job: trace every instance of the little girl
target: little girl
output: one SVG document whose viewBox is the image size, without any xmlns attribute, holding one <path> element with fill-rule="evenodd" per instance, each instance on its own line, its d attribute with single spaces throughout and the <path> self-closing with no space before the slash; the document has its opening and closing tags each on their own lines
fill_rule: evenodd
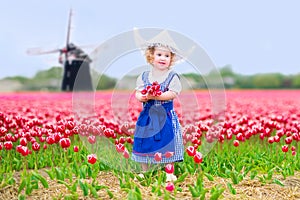
<svg viewBox="0 0 300 200">
<path fill-rule="evenodd" d="M 142 170 L 146 171 L 151 164 L 170 163 L 183 161 L 183 142 L 181 128 L 179 122 L 178 117 L 173 108 L 173 99 L 177 97 L 181 90 L 181 85 L 179 77 L 171 68 L 176 59 L 176 53 L 172 47 L 158 43 L 149 44 L 145 54 L 147 62 L 152 66 L 150 71 L 143 72 L 137 79 L 136 98 L 143 103 L 143 108 L 136 123 L 136 127 L 134 135 L 134 139 L 132 159 L 137 162 L 141 162 Z M 150 93 L 144 93 L 147 86 L 151 86 L 153 82 L 159 83 L 162 94 L 158 96 L 154 96 Z"/>
</svg>

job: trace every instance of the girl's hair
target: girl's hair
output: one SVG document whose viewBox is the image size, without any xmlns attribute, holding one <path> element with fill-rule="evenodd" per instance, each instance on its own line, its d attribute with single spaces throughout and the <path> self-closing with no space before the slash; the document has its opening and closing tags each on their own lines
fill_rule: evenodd
<svg viewBox="0 0 300 200">
<path fill-rule="evenodd" d="M 145 52 L 146 61 L 150 64 L 152 65 L 154 58 L 154 52 L 156 47 L 155 46 L 151 46 L 147 48 Z M 174 53 L 171 51 L 170 50 L 171 55 L 170 66 L 174 65 L 175 61 L 175 55 L 176 57 L 175 53 Z"/>
</svg>

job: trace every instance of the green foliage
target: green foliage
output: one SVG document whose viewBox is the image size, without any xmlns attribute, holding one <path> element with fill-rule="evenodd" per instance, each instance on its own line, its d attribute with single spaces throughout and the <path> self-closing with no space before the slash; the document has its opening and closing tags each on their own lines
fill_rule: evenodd
<svg viewBox="0 0 300 200">
<path fill-rule="evenodd" d="M 232 69 L 230 65 L 225 66 L 220 68 L 216 71 L 218 76 L 217 79 L 219 79 L 219 74 L 222 78 L 222 83 L 217 84 L 223 84 L 225 88 L 248 89 L 296 89 L 300 88 L 300 74 L 290 75 L 284 75 L 280 73 L 272 73 L 249 75 L 244 75 L 236 74 Z M 22 91 L 37 91 L 41 90 L 54 91 L 60 91 L 61 81 L 62 81 L 63 67 L 53 67 L 49 69 L 37 72 L 35 76 L 31 78 L 23 77 L 22 76 L 8 77 L 2 80 L 13 81 L 22 85 L 23 86 L 17 90 Z M 195 73 L 186 73 L 181 75 L 183 82 L 190 81 L 194 82 L 189 87 L 189 89 L 207 89 L 207 81 L 213 79 L 212 72 L 207 75 L 203 75 Z M 98 72 L 92 69 L 91 68 L 91 72 L 93 83 L 97 90 L 104 90 L 116 88 L 115 87 L 118 80 L 103 74 L 100 76 Z M 133 75 L 129 77 L 127 77 L 129 80 L 136 79 Z M 132 87 L 127 89 L 133 89 Z"/>
<path fill-rule="evenodd" d="M 294 88 L 300 88 L 300 73 L 298 74 L 297 74 L 293 76 L 292 75 L 291 82 L 291 87 Z"/>
<path fill-rule="evenodd" d="M 283 80 L 283 75 L 278 73 L 270 74 L 257 74 L 257 75 L 253 77 L 253 84 L 254 88 L 260 88 L 267 89 L 276 88 L 280 88 L 282 86 Z"/>
<path fill-rule="evenodd" d="M 115 87 L 116 83 L 116 79 L 110 77 L 105 75 L 101 75 L 100 79 L 99 80 L 98 84 L 96 88 L 98 90 L 113 89 Z"/>
</svg>

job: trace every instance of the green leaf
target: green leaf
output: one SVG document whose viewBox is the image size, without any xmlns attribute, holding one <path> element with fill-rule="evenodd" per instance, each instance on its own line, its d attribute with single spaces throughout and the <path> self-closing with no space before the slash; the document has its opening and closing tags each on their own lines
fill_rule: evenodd
<svg viewBox="0 0 300 200">
<path fill-rule="evenodd" d="M 267 178 L 265 179 L 270 180 L 271 180 L 273 175 L 273 169 L 270 169 L 267 174 Z"/>
<path fill-rule="evenodd" d="M 46 174 L 47 173 L 51 180 L 54 180 L 54 172 L 53 174 L 52 170 L 45 170 Z"/>
<path fill-rule="evenodd" d="M 49 188 L 47 180 L 42 176 L 39 174 L 33 171 L 32 173 L 34 177 L 36 177 L 42 184 L 44 188 Z"/>
<path fill-rule="evenodd" d="M 114 196 L 112 192 L 108 189 L 106 189 L 107 193 L 111 199 L 112 198 L 114 197 Z"/>
<path fill-rule="evenodd" d="M 255 169 L 254 171 L 251 171 L 250 178 L 252 180 L 255 178 L 258 173 Z"/>
<path fill-rule="evenodd" d="M 93 172 L 90 166 L 88 166 L 87 169 L 87 173 L 89 177 L 92 177 Z"/>
<path fill-rule="evenodd" d="M 25 200 L 26 199 L 25 195 L 21 194 L 18 195 L 18 200 Z"/>
<path fill-rule="evenodd" d="M 162 192 L 159 188 L 157 191 L 157 195 L 160 196 L 162 195 Z"/>
<path fill-rule="evenodd" d="M 143 178 L 138 175 L 136 175 L 135 178 L 139 181 L 143 181 L 145 179 Z"/>
<path fill-rule="evenodd" d="M 23 179 L 19 187 L 18 192 L 19 193 L 25 188 L 26 184 L 26 179 Z"/>
<path fill-rule="evenodd" d="M 135 186 L 135 189 L 136 193 L 140 194 L 141 196 L 141 192 L 139 188 L 140 187 Z"/>
<path fill-rule="evenodd" d="M 78 180 L 76 180 L 70 188 L 70 189 L 72 192 L 76 192 L 78 184 Z"/>
<path fill-rule="evenodd" d="M 192 174 L 193 172 L 194 174 L 195 169 L 189 164 L 187 164 L 187 166 L 188 172 Z"/>
<path fill-rule="evenodd" d="M 156 186 L 152 186 L 154 185 L 150 186 L 152 187 L 151 192 L 154 193 L 156 189 Z"/>
<path fill-rule="evenodd" d="M 226 169 L 225 171 L 226 177 L 227 178 L 231 177 L 232 171 L 227 168 Z"/>
<path fill-rule="evenodd" d="M 66 182 L 61 180 L 57 180 L 57 182 L 64 185 L 71 191 L 71 187 L 70 184 L 69 184 Z"/>
<path fill-rule="evenodd" d="M 102 189 L 108 189 L 110 187 L 101 185 L 97 185 L 95 186 L 94 186 L 97 191 L 98 191 Z"/>
<path fill-rule="evenodd" d="M 88 194 L 88 187 L 86 183 L 84 183 L 80 180 L 79 179 L 79 184 L 81 189 L 82 189 L 84 197 L 85 196 L 89 195 Z"/>
<path fill-rule="evenodd" d="M 56 176 L 57 179 L 60 180 L 64 181 L 64 175 L 60 169 L 59 168 L 55 168 Z"/>
<path fill-rule="evenodd" d="M 205 200 L 206 193 L 208 192 L 208 189 L 203 189 L 205 190 L 202 190 L 200 198 L 200 200 Z"/>
<path fill-rule="evenodd" d="M 261 183 L 265 184 L 266 182 L 266 178 L 263 174 L 263 176 L 258 176 L 259 179 Z"/>
<path fill-rule="evenodd" d="M 190 185 L 188 185 L 188 187 L 192 195 L 192 197 L 199 197 L 200 196 L 200 192 L 194 187 Z"/>
<path fill-rule="evenodd" d="M 239 182 L 238 178 L 235 171 L 232 171 L 231 174 L 231 179 L 233 183 L 234 184 L 238 184 Z"/>
<path fill-rule="evenodd" d="M 275 180 L 274 178 L 273 183 L 277 184 L 281 186 L 285 186 L 280 180 L 276 179 Z"/>
<path fill-rule="evenodd" d="M 217 200 L 222 194 L 225 190 L 225 188 L 224 188 L 219 185 L 216 185 L 218 186 L 212 188 L 211 193 L 212 194 L 210 198 L 210 200 Z"/>
<path fill-rule="evenodd" d="M 204 173 L 204 174 L 208 179 L 210 181 L 214 181 L 214 180 L 213 176 L 207 173 Z"/>
<path fill-rule="evenodd" d="M 128 194 L 127 199 L 132 200 L 142 200 L 142 196 L 139 189 L 137 188 L 139 187 L 135 187 L 135 190 L 128 190 Z"/>
<path fill-rule="evenodd" d="M 80 167 L 82 168 L 79 169 L 80 178 L 85 179 L 86 177 L 87 171 L 87 167 L 88 166 L 84 165 Z"/>
<path fill-rule="evenodd" d="M 189 173 L 188 172 L 184 172 L 181 176 L 180 175 L 176 181 L 174 181 L 174 184 L 183 182 L 188 175 Z"/>
<path fill-rule="evenodd" d="M 15 179 L 13 177 L 9 177 L 9 178 L 6 182 L 10 185 L 16 184 L 14 183 L 16 182 Z"/>
<path fill-rule="evenodd" d="M 88 186 L 92 195 L 94 196 L 92 197 L 98 198 L 99 197 L 97 191 L 93 186 L 89 184 Z"/>
<path fill-rule="evenodd" d="M 199 173 L 196 181 L 196 185 L 195 185 L 198 191 L 201 192 L 202 191 L 204 186 L 203 183 L 203 173 Z"/>
<path fill-rule="evenodd" d="M 134 174 L 133 173 L 129 173 L 129 176 L 132 178 L 130 179 L 134 179 Z"/>
<path fill-rule="evenodd" d="M 33 189 L 30 183 L 28 184 L 27 184 L 25 192 L 26 195 L 32 194 L 31 193 Z"/>
<path fill-rule="evenodd" d="M 38 185 L 38 181 L 37 180 L 33 180 L 31 184 L 33 189 L 38 189 L 39 188 Z"/>
<path fill-rule="evenodd" d="M 231 193 L 235 195 L 236 194 L 236 190 L 235 189 L 229 181 L 227 184 L 227 186 L 228 188 Z"/>
</svg>

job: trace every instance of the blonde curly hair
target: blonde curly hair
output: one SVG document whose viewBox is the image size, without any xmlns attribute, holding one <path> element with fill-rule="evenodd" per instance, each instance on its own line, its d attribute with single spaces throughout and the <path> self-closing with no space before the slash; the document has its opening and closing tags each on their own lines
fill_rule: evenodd
<svg viewBox="0 0 300 200">
<path fill-rule="evenodd" d="M 146 61 L 150 64 L 152 65 L 154 58 L 154 52 L 156 48 L 156 46 L 150 46 L 146 49 L 145 53 Z M 171 55 L 170 68 L 173 64 L 174 66 L 175 60 L 175 58 L 176 54 L 174 52 L 170 51 Z M 167 46 L 166 48 L 168 49 Z"/>
</svg>

